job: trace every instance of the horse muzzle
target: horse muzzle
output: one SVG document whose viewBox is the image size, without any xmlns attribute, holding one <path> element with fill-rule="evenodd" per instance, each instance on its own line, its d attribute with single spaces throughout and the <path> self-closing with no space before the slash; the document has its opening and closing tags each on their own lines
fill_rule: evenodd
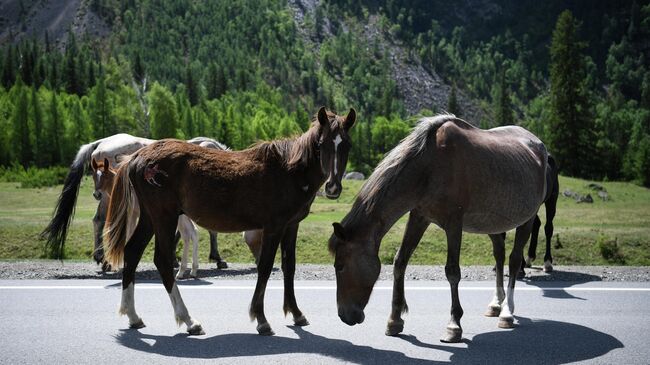
<svg viewBox="0 0 650 365">
<path fill-rule="evenodd" d="M 340 307 L 338 309 L 338 315 L 341 320 L 345 323 L 350 326 L 354 326 L 356 324 L 362 324 L 365 319 L 365 315 L 362 309 L 351 308 L 347 309 Z"/>
<path fill-rule="evenodd" d="M 332 199 L 336 199 L 340 196 L 342 189 L 340 183 L 334 182 L 332 182 L 328 180 L 325 185 L 325 194 L 327 198 Z"/>
<path fill-rule="evenodd" d="M 98 201 L 100 201 L 102 197 L 102 193 L 99 191 L 95 190 L 93 193 L 93 197 Z"/>
</svg>

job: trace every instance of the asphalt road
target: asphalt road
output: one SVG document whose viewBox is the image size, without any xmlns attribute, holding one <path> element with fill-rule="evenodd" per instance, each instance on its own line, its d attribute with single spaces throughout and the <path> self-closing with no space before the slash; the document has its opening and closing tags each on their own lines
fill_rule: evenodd
<svg viewBox="0 0 650 365">
<path fill-rule="evenodd" d="M 283 317 L 281 281 L 270 281 L 266 299 L 266 314 L 276 334 L 272 337 L 258 336 L 248 317 L 248 308 L 255 281 L 195 280 L 183 282 L 180 290 L 191 314 L 203 324 L 206 336 L 188 337 L 175 323 L 169 299 L 161 284 L 153 283 L 136 284 L 136 308 L 148 326 L 140 330 L 127 330 L 127 318 L 116 315 L 121 293 L 119 282 L 114 280 L 1 280 L 0 285 L 0 320 L 4 334 L 0 339 L 0 363 L 12 364 L 33 363 L 81 364 L 164 363 L 210 363 L 247 364 L 294 363 L 413 364 L 443 362 L 461 363 L 554 364 L 580 362 L 610 364 L 648 364 L 650 360 L 650 283 L 622 283 L 600 282 L 583 283 L 551 282 L 517 283 L 519 290 L 515 295 L 518 326 L 510 330 L 498 329 L 496 319 L 482 316 L 492 295 L 492 284 L 487 282 L 461 282 L 461 300 L 465 313 L 463 319 L 464 343 L 445 344 L 438 341 L 449 317 L 450 297 L 447 282 L 417 281 L 407 282 L 407 299 L 410 309 L 401 337 L 386 337 L 384 331 L 390 307 L 391 282 L 379 282 L 366 309 L 366 322 L 350 328 L 337 318 L 335 303 L 335 283 L 328 281 L 302 281 L 296 283 L 297 300 L 312 325 L 294 328 L 291 319 Z"/>
</svg>

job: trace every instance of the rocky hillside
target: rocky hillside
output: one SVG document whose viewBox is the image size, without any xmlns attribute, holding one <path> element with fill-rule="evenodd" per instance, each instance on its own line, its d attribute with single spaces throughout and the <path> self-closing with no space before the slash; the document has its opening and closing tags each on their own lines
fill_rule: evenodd
<svg viewBox="0 0 650 365">
<path fill-rule="evenodd" d="M 61 49 L 65 47 L 66 34 L 70 28 L 80 40 L 88 37 L 93 40 L 105 41 L 111 34 L 111 28 L 107 22 L 93 11 L 89 0 L 2 0 L 0 4 L 0 23 L 2 30 L 0 34 L 0 44 L 17 43 L 24 39 L 31 38 L 44 39 L 46 31 L 52 44 Z M 377 15 L 371 15 L 363 26 L 361 36 L 370 43 L 377 44 L 382 52 L 390 57 L 390 71 L 405 109 L 407 115 L 413 115 L 424 109 L 443 111 L 447 109 L 447 102 L 451 87 L 441 76 L 423 66 L 421 61 L 417 55 L 379 26 Z M 322 41 L 333 35 L 329 19 L 324 19 L 323 37 L 314 37 L 305 26 L 305 15 L 314 16 L 320 0 L 289 0 L 288 4 L 293 14 L 297 28 L 305 42 L 313 49 L 319 49 Z M 458 95 L 464 118 L 475 123 L 487 115 L 475 102 L 460 89 Z"/>
<path fill-rule="evenodd" d="M 70 28 L 79 36 L 86 35 L 93 39 L 105 39 L 110 35 L 111 29 L 99 16 L 90 10 L 89 2 L 82 0 L 1 0 L 0 5 L 0 44 L 11 42 L 15 43 L 27 38 L 33 38 L 44 39 L 46 31 L 53 45 L 62 49 L 65 44 L 66 34 Z"/>
</svg>

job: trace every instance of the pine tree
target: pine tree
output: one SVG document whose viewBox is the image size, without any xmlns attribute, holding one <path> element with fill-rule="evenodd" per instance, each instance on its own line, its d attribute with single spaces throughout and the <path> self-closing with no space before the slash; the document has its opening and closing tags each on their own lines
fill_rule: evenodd
<svg viewBox="0 0 650 365">
<path fill-rule="evenodd" d="M 78 53 L 75 37 L 71 29 L 68 33 L 68 41 L 66 46 L 65 59 L 65 82 L 66 90 L 69 94 L 73 94 L 82 95 L 81 88 L 81 84 L 79 79 L 79 75 L 77 63 L 77 51 Z"/>
<path fill-rule="evenodd" d="M 111 110 L 107 94 L 105 82 L 105 77 L 104 77 L 101 65 L 100 66 L 100 72 L 96 86 L 94 88 L 90 98 L 91 112 L 91 118 L 95 139 L 106 137 L 117 131 L 112 131 L 111 120 L 112 110 Z"/>
<path fill-rule="evenodd" d="M 171 92 L 167 89 L 156 82 L 154 83 L 148 96 L 149 100 L 151 127 L 151 134 L 153 139 L 172 138 L 176 137 L 176 123 L 178 119 L 175 100 Z"/>
<path fill-rule="evenodd" d="M 53 91 L 49 108 L 48 113 L 50 119 L 48 124 L 49 128 L 48 138 L 50 138 L 48 146 L 49 148 L 50 159 L 51 163 L 57 165 L 62 163 L 61 146 L 62 148 L 62 137 L 65 132 L 64 128 L 65 128 L 59 108 L 59 104 L 56 91 Z"/>
<path fill-rule="evenodd" d="M 510 97 L 510 91 L 509 86 L 506 80 L 505 69 L 500 72 L 499 80 L 499 84 L 497 88 L 497 92 L 495 98 L 496 105 L 495 106 L 495 122 L 499 125 L 511 125 L 515 124 L 514 114 Z"/>
<path fill-rule="evenodd" d="M 586 73 L 585 58 L 582 52 L 586 45 L 577 39 L 579 23 L 568 10 L 560 14 L 552 37 L 550 70 L 551 88 L 551 103 L 549 136 L 550 148 L 557 160 L 562 172 L 572 176 L 587 177 L 591 172 L 589 168 L 591 160 L 594 156 L 591 139 L 593 134 L 592 123 L 592 108 L 588 93 L 585 87 Z"/>
<path fill-rule="evenodd" d="M 21 79 L 19 78 L 16 84 L 18 90 L 17 99 L 17 103 L 14 110 L 13 119 L 14 140 L 17 144 L 19 151 L 18 155 L 20 164 L 26 168 L 30 165 L 33 159 L 29 125 L 28 100 L 26 88 L 23 84 Z"/>
<path fill-rule="evenodd" d="M 450 94 L 448 100 L 447 108 L 447 112 L 448 112 L 458 117 L 462 115 L 460 107 L 458 103 L 456 87 L 455 82 L 452 86 Z"/>
<path fill-rule="evenodd" d="M 222 67 L 218 67 L 215 62 L 211 62 L 208 69 L 207 89 L 208 95 L 208 99 L 211 100 L 220 98 L 227 90 L 227 83 L 225 75 Z"/>
<path fill-rule="evenodd" d="M 198 86 L 195 81 L 190 65 L 188 64 L 186 68 L 186 74 L 185 83 L 187 92 L 187 96 L 191 106 L 194 106 L 198 104 L 199 100 Z"/>
<path fill-rule="evenodd" d="M 142 83 L 144 79 L 145 75 L 145 72 L 139 52 L 138 54 L 137 52 L 133 62 L 133 76 L 137 83 Z"/>
<path fill-rule="evenodd" d="M 13 60 L 14 60 L 13 50 L 13 46 L 9 45 L 10 46 L 6 47 L 3 68 L 2 80 L 2 84 L 7 90 L 14 84 L 15 80 L 15 72 Z"/>
<path fill-rule="evenodd" d="M 31 106 L 32 118 L 34 126 L 34 150 L 36 159 L 35 159 L 38 166 L 45 166 L 49 163 L 44 158 L 47 148 L 48 141 L 46 141 L 45 136 L 42 108 L 40 102 L 38 95 L 36 91 L 36 87 L 33 87 L 31 94 Z"/>
</svg>

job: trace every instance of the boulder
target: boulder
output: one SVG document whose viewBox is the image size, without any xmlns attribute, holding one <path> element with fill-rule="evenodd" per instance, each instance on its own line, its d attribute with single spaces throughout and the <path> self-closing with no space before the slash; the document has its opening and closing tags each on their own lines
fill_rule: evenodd
<svg viewBox="0 0 650 365">
<path fill-rule="evenodd" d="M 354 171 L 353 171 L 346 174 L 345 173 L 344 179 L 349 180 L 364 180 L 365 178 L 365 177 L 362 173 Z"/>
</svg>

